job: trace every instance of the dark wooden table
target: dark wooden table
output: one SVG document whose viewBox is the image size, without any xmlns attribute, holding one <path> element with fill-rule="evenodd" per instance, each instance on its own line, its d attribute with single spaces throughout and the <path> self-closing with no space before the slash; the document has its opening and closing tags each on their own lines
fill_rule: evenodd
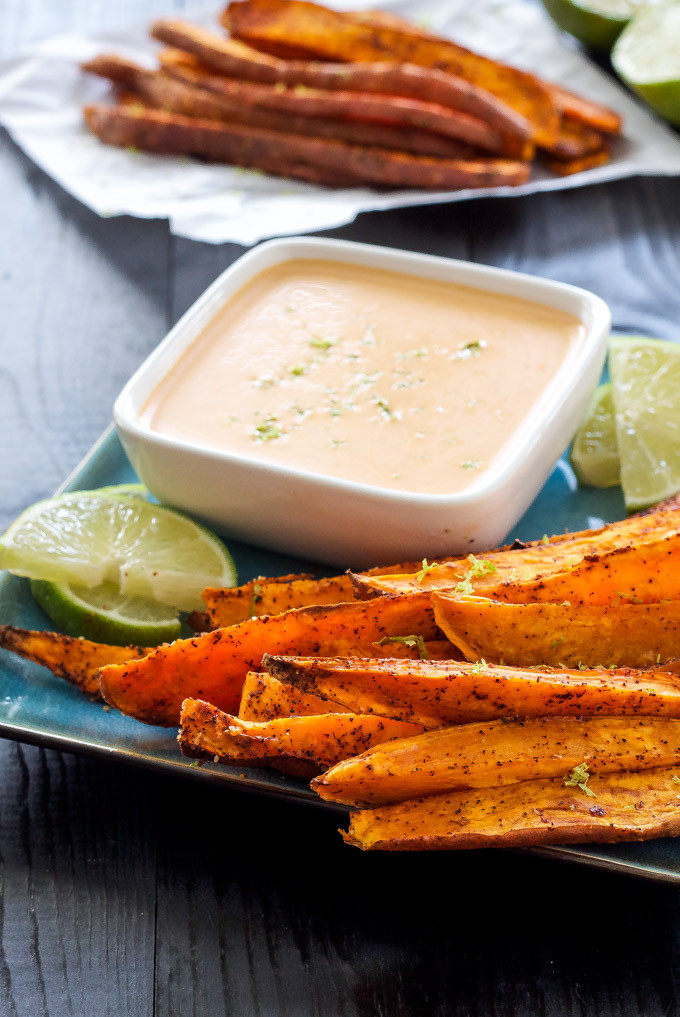
<svg viewBox="0 0 680 1017">
<path fill-rule="evenodd" d="M 444 1017 L 668 1015 L 679 1013 L 680 893 L 677 889 L 514 855 L 365 856 L 341 846 L 333 818 L 316 811 L 185 784 L 97 761 L 0 741 L 0 1017 L 336 1017 Z M 165 222 L 97 218 L 61 191 L 3 135 L 0 139 L 0 303 L 2 318 L 0 377 L 0 524 L 4 527 L 25 505 L 53 491 L 109 421 L 113 399 L 126 378 L 206 285 L 242 251 L 234 245 L 208 246 L 172 238 Z M 680 337 L 680 180 L 635 180 L 559 194 L 367 215 L 333 235 L 461 257 L 529 271 L 591 288 L 609 302 L 617 328 L 672 338 Z M 8 55 L 40 37 L 70 28 L 91 29 L 202 4 L 167 0 L 37 0 L 0 3 L 0 44 Z"/>
</svg>

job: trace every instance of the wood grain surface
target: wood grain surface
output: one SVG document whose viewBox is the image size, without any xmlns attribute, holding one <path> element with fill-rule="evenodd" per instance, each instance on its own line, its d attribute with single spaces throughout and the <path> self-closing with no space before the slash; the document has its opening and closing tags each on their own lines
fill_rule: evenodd
<svg viewBox="0 0 680 1017">
<path fill-rule="evenodd" d="M 515 855 L 364 856 L 341 845 L 332 815 L 150 776 L 126 767 L 0 742 L 0 1017 L 512 1017 L 538 1014 L 553 1017 L 658 1017 L 680 1013 L 680 894 L 676 889 Z M 242 251 L 234 245 L 212 247 L 170 237 L 166 223 L 95 217 L 53 184 L 3 135 L 0 139 L 0 306 L 2 310 L 0 382 L 0 526 L 58 485 L 109 421 L 113 399 L 124 381 L 203 288 Z M 556 194 L 371 214 L 328 234 L 522 269 L 591 288 L 611 305 L 616 328 L 680 339 L 680 180 L 636 180 Z M 32 0 L 5 0 L 0 6 L 0 48 L 4 56 L 57 31 L 92 29 L 205 5 L 167 0 Z"/>
</svg>

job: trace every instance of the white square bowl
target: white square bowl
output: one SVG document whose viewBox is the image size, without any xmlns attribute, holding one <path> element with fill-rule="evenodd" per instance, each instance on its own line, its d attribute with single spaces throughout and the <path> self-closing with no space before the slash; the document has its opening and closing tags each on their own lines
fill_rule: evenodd
<svg viewBox="0 0 680 1017">
<path fill-rule="evenodd" d="M 115 403 L 114 416 L 124 447 L 139 477 L 159 500 L 180 508 L 234 538 L 344 567 L 360 567 L 486 549 L 499 545 L 536 496 L 575 431 L 598 382 L 606 354 L 611 318 L 606 304 L 595 295 L 575 287 L 501 269 L 437 257 L 355 243 L 309 238 L 272 240 L 248 252 L 223 273 L 190 308 L 129 381 Z M 224 304 L 254 276 L 275 265 L 293 259 L 332 260 L 477 288 L 533 301 L 574 315 L 584 325 L 585 338 L 571 348 L 560 368 L 514 434 L 499 465 L 489 468 L 464 490 L 453 494 L 420 494 L 380 488 L 213 449 L 153 431 L 140 419 L 143 406 L 157 385 Z"/>
</svg>

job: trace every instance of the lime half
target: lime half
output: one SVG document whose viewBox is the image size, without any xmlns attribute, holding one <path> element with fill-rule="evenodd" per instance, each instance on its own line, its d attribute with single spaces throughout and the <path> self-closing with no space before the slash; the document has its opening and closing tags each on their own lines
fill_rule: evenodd
<svg viewBox="0 0 680 1017">
<path fill-rule="evenodd" d="M 110 581 L 127 597 L 140 597 L 184 610 L 193 610 L 202 607 L 201 592 L 207 586 L 232 586 L 236 581 L 236 572 L 229 552 L 214 534 L 179 512 L 110 490 L 66 493 L 36 504 L 25 511 L 9 528 L 0 540 L 0 566 L 18 575 L 64 585 L 92 588 Z"/>
<path fill-rule="evenodd" d="M 634 510 L 659 502 L 680 490 L 680 344 L 642 337 L 613 337 L 610 344 L 609 363 L 615 412 L 616 435 L 621 463 L 621 482 L 627 508 Z"/>
<path fill-rule="evenodd" d="M 641 0 L 543 0 L 544 6 L 555 22 L 563 29 L 586 45 L 597 49 L 610 50 L 615 41 L 629 21 L 639 8 Z"/>
<path fill-rule="evenodd" d="M 182 624 L 175 609 L 140 597 L 125 597 L 114 583 L 106 582 L 94 588 L 61 585 L 32 579 L 30 585 L 34 598 L 61 631 L 67 634 L 115 645 L 153 646 L 179 638 Z"/>
<path fill-rule="evenodd" d="M 585 417 L 574 439 L 570 455 L 570 461 L 580 483 L 587 486 L 602 488 L 620 485 L 620 463 L 616 435 L 614 410 L 611 383 L 600 385 L 594 395 Z"/>
<path fill-rule="evenodd" d="M 621 34 L 612 52 L 612 63 L 619 76 L 655 110 L 673 124 L 680 125 L 680 3 L 676 0 L 662 0 L 642 8 Z"/>
</svg>

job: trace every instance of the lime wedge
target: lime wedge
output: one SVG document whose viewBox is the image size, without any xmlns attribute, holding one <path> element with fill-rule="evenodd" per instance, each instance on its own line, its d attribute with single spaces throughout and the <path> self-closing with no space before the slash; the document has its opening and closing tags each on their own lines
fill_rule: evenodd
<svg viewBox="0 0 680 1017">
<path fill-rule="evenodd" d="M 34 598 L 60 630 L 67 634 L 115 645 L 153 646 L 179 638 L 181 624 L 175 609 L 138 597 L 125 597 L 114 583 L 107 582 L 92 588 L 62 585 L 32 579 L 30 585 Z"/>
<path fill-rule="evenodd" d="M 0 567 L 19 575 L 65 585 L 92 588 L 111 581 L 126 597 L 141 597 L 184 610 L 194 610 L 202 606 L 200 593 L 207 586 L 232 586 L 236 580 L 236 572 L 229 552 L 214 534 L 179 512 L 113 491 L 104 490 L 64 494 L 33 505 L 12 524 L 0 540 Z"/>
<path fill-rule="evenodd" d="M 612 380 L 612 394 L 615 411 L 616 435 L 621 463 L 621 482 L 627 509 L 636 510 L 663 500 L 680 490 L 680 344 L 642 337 L 613 337 L 610 344 L 609 367 Z"/>
<path fill-rule="evenodd" d="M 619 38 L 612 52 L 612 63 L 619 76 L 655 110 L 673 124 L 680 125 L 680 4 L 675 0 L 663 0 L 642 8 L 631 21 Z"/>
<path fill-rule="evenodd" d="M 618 486 L 620 482 L 620 466 L 616 434 L 611 382 L 600 386 L 595 392 L 589 408 L 574 439 L 570 455 L 570 460 L 579 482 L 583 485 L 601 488 Z"/>
<path fill-rule="evenodd" d="M 639 8 L 642 0 L 543 0 L 544 6 L 555 22 L 566 31 L 589 47 L 608 51 L 629 21 Z"/>
</svg>

